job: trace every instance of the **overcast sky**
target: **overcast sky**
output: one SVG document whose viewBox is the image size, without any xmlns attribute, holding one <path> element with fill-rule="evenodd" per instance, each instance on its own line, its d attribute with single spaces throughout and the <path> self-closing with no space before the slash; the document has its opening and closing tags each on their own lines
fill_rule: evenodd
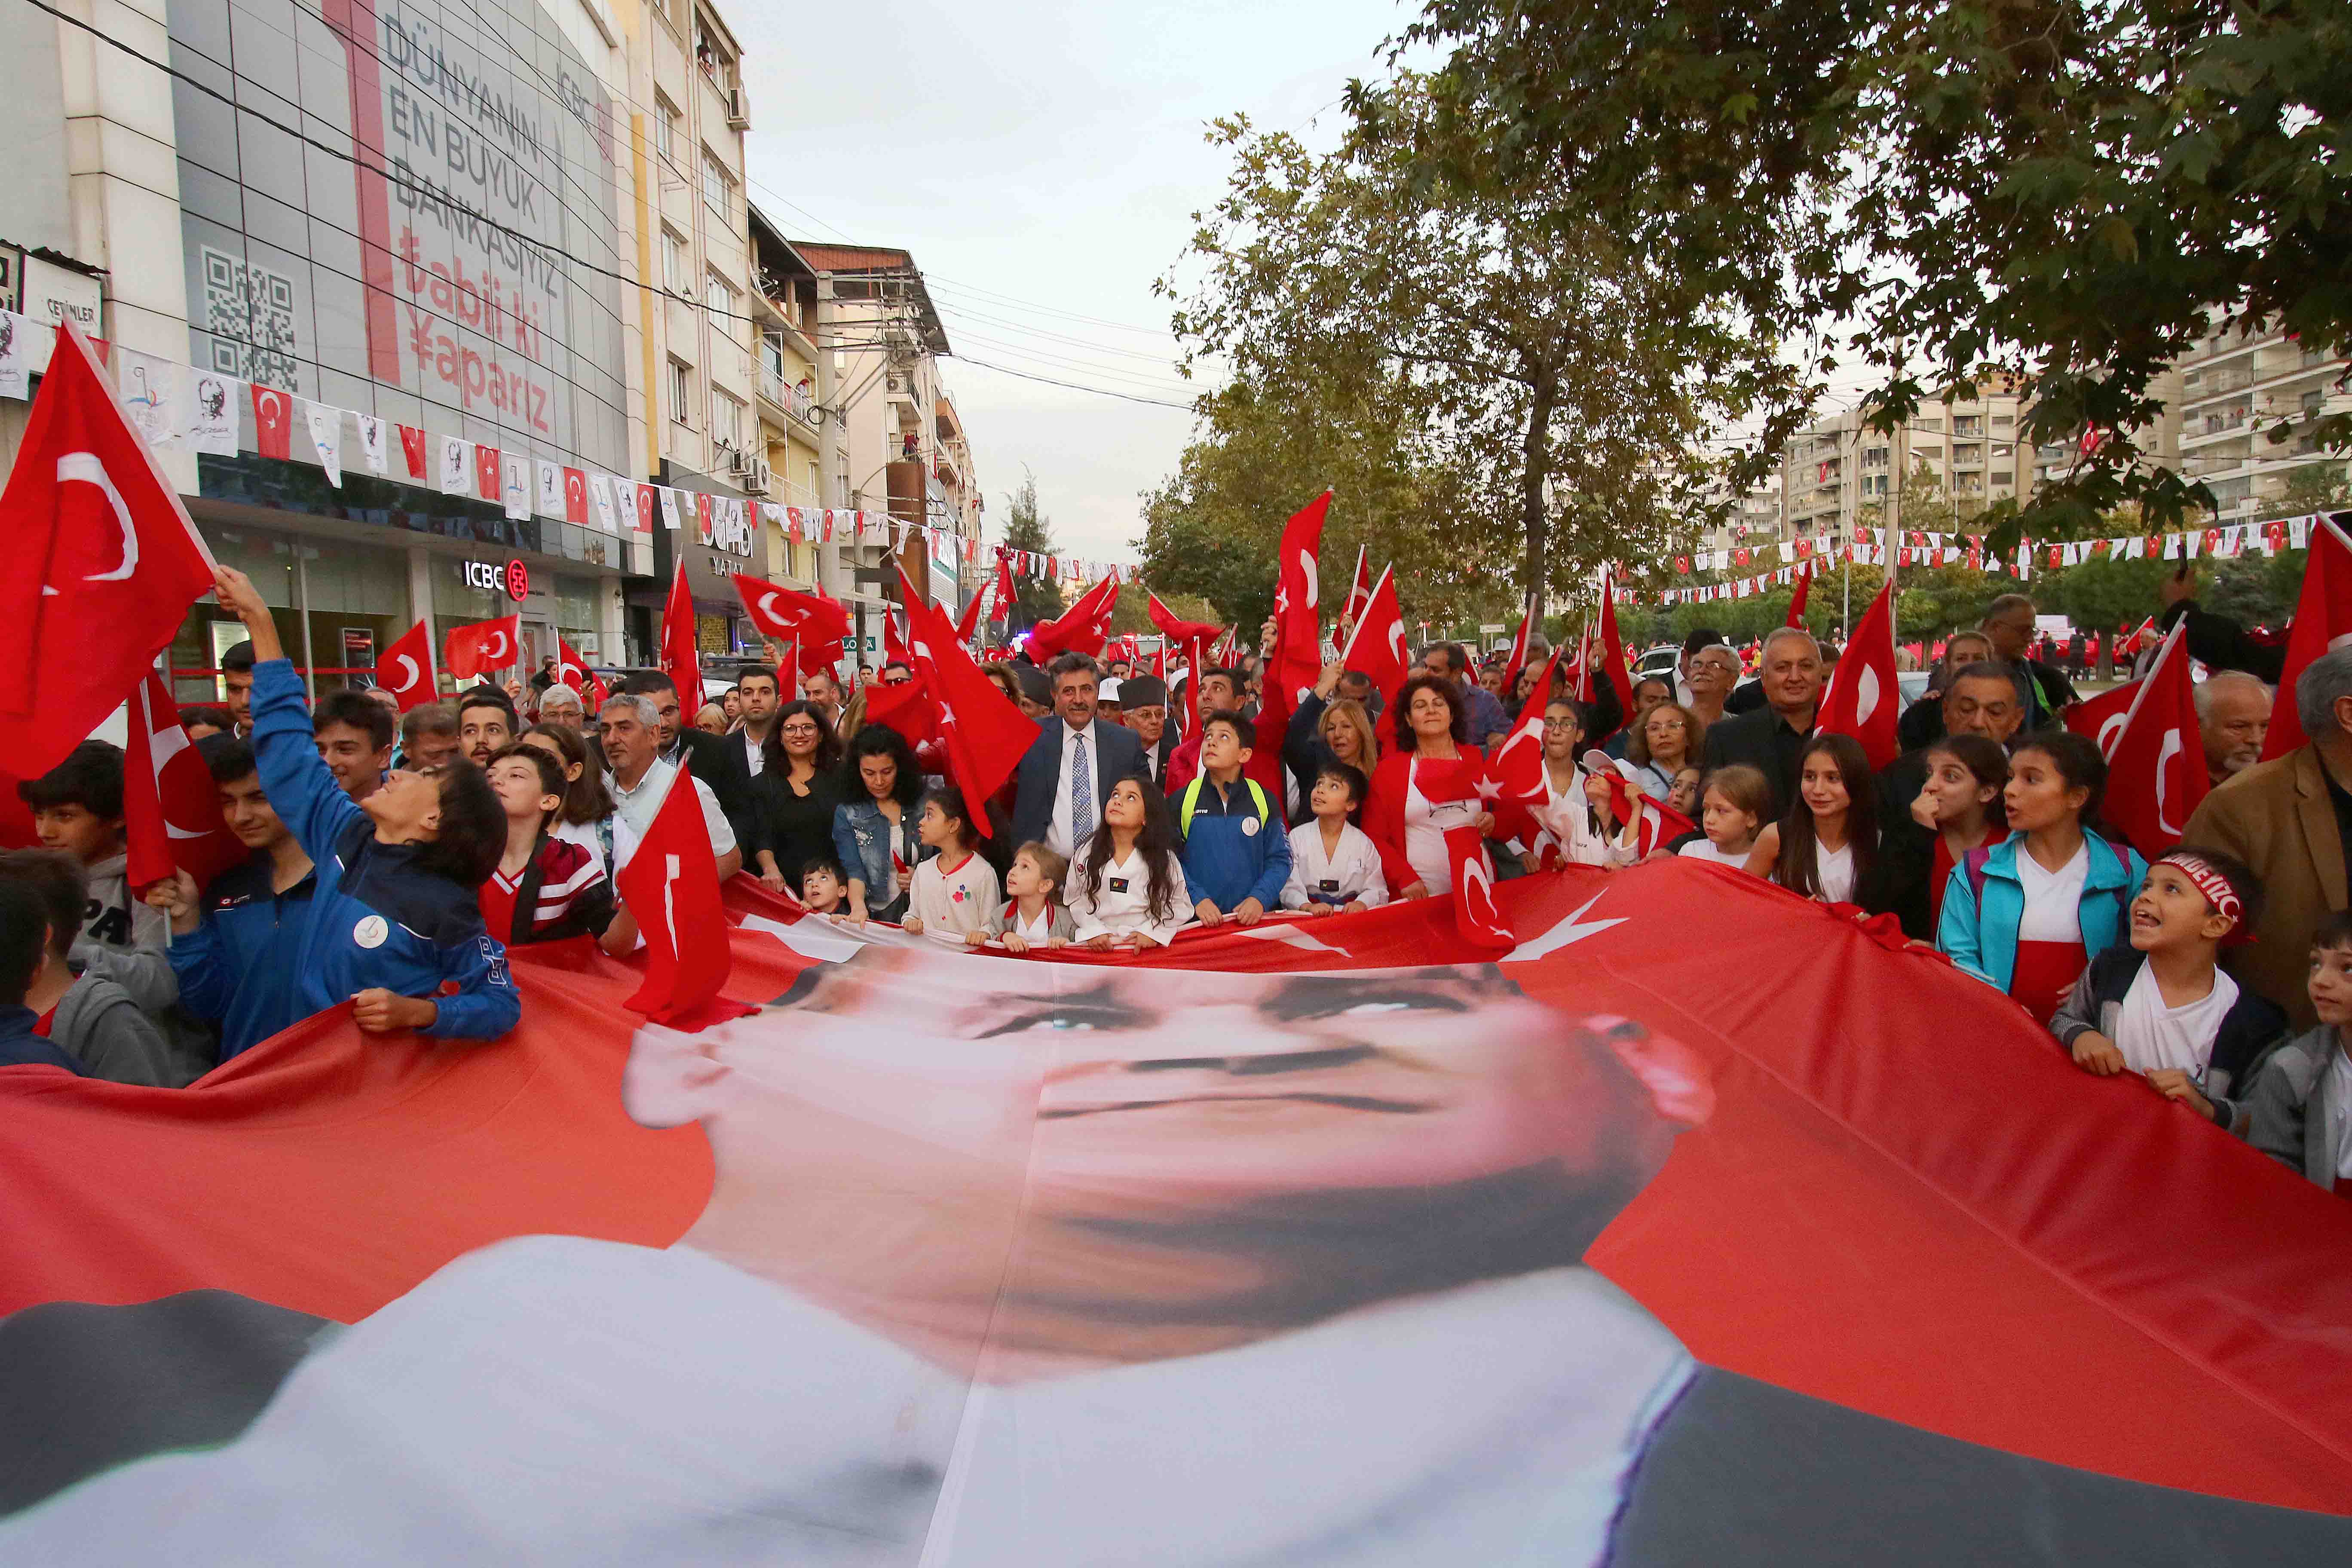
<svg viewBox="0 0 2352 1568">
<path fill-rule="evenodd" d="M 1412 14 L 1381 0 L 1150 0 L 1115 5 L 1034 0 L 782 7 L 734 2 L 722 12 L 742 43 L 753 128 L 747 138 L 751 197 L 789 236 L 904 247 L 924 271 L 956 353 L 943 370 L 967 421 L 992 540 L 1001 537 L 1007 499 L 1030 468 L 1060 545 L 1094 558 L 1136 559 L 1139 493 L 1171 472 L 1192 426 L 1189 412 L 1026 382 L 987 365 L 1183 404 L 1191 395 L 1173 369 L 1168 304 L 1150 289 L 1184 248 L 1192 216 L 1221 194 L 1228 160 L 1201 140 L 1208 119 L 1241 110 L 1262 128 L 1300 130 L 1318 115 L 1324 142 L 1344 118 L 1335 104 L 1350 75 L 1377 75 L 1379 45 Z"/>
</svg>

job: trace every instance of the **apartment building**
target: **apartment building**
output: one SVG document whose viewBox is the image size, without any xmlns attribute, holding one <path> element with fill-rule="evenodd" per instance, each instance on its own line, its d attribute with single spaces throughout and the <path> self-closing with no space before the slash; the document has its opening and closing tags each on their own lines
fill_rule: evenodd
<svg viewBox="0 0 2352 1568">
<path fill-rule="evenodd" d="M 864 537 L 844 549 L 842 597 L 851 605 L 862 638 L 869 622 L 896 594 L 897 568 L 902 566 L 918 591 L 958 612 L 967 589 L 976 587 L 982 501 L 963 422 L 940 371 L 951 348 L 919 268 L 904 249 L 798 240 L 791 246 L 817 273 L 818 346 L 830 361 L 835 437 L 830 504 L 929 526 L 930 533 L 910 532 L 892 562 L 893 540 Z"/>
<path fill-rule="evenodd" d="M 830 416 L 832 376 L 830 359 L 817 348 L 818 282 L 816 272 L 754 204 L 749 208 L 760 343 L 757 367 L 759 444 L 766 466 L 753 476 L 753 491 L 775 507 L 813 510 L 830 506 L 824 478 L 832 467 L 828 455 L 838 425 Z M 767 543 L 773 577 L 799 588 L 837 590 L 839 547 L 813 540 L 794 541 L 788 531 L 772 522 Z"/>
<path fill-rule="evenodd" d="M 2214 495 L 2220 522 L 2245 521 L 2273 511 L 2294 470 L 2316 462 L 2326 462 L 2338 479 L 2352 477 L 2352 460 L 2321 453 L 2306 429 L 2310 421 L 2352 408 L 2346 358 L 2305 347 L 2275 327 L 2245 334 L 2217 322 L 2211 331 L 2173 367 L 2177 389 L 2168 403 L 2177 416 L 2179 463 L 2184 477 L 2204 482 Z M 2283 444 L 2270 441 L 2267 429 L 2283 418 L 2298 426 Z"/>
<path fill-rule="evenodd" d="M 635 216 L 647 323 L 642 353 L 647 394 L 646 468 L 655 482 L 731 500 L 761 500 L 769 463 L 756 405 L 764 304 L 757 284 L 744 173 L 744 138 L 751 122 L 742 82 L 740 46 L 717 9 L 706 0 L 643 0 L 631 62 L 637 155 L 646 168 Z M 698 640 L 704 652 L 725 653 L 758 646 L 731 581 L 736 574 L 771 574 L 767 530 L 703 538 L 693 529 L 656 530 L 655 580 L 631 591 L 634 628 L 649 649 L 674 572 L 682 561 L 698 615 Z"/>
</svg>

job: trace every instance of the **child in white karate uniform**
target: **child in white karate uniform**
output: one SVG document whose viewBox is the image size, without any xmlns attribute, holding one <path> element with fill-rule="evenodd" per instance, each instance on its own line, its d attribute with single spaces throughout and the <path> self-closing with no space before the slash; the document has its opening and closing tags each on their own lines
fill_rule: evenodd
<svg viewBox="0 0 2352 1568">
<path fill-rule="evenodd" d="M 1386 903 L 1388 895 L 1376 845 L 1349 819 L 1362 801 L 1368 786 L 1364 773 L 1349 764 L 1334 762 L 1322 766 L 1309 796 L 1311 819 L 1290 831 L 1292 868 L 1282 894 L 1282 907 L 1319 915 L 1359 912 Z"/>
<path fill-rule="evenodd" d="M 1099 949 L 1126 945 L 1140 949 L 1168 944 L 1180 929 L 1192 921 L 1194 905 L 1181 868 L 1174 816 L 1160 791 L 1133 775 L 1118 780 L 1105 802 L 1101 826 L 1087 842 L 1085 858 L 1073 874 L 1070 903 L 1076 942 Z"/>
</svg>

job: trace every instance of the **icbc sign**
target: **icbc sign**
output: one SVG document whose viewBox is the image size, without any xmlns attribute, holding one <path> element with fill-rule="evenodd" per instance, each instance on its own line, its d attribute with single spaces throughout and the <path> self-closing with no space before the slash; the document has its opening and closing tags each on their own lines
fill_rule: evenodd
<svg viewBox="0 0 2352 1568">
<path fill-rule="evenodd" d="M 496 592 L 502 592 L 512 601 L 520 603 L 527 598 L 529 592 L 529 576 L 527 565 L 518 559 L 509 561 L 502 568 L 490 563 L 467 561 L 461 563 L 462 575 L 468 586 Z"/>
</svg>

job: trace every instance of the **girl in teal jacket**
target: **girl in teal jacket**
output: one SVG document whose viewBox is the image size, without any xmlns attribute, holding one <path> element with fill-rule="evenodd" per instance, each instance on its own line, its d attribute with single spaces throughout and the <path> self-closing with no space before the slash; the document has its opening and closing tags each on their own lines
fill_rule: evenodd
<svg viewBox="0 0 2352 1568">
<path fill-rule="evenodd" d="M 2144 859 L 2127 846 L 2111 842 L 2088 830 L 2106 782 L 2106 764 L 2094 742 L 2063 731 L 2036 736 L 2016 751 L 2004 796 L 2011 834 L 2006 841 L 1973 851 L 1949 874 L 1938 930 L 1937 944 L 1959 968 L 2011 995 L 2045 1025 L 2093 957 L 2126 937 L 2129 905 L 2147 872 Z"/>
</svg>

